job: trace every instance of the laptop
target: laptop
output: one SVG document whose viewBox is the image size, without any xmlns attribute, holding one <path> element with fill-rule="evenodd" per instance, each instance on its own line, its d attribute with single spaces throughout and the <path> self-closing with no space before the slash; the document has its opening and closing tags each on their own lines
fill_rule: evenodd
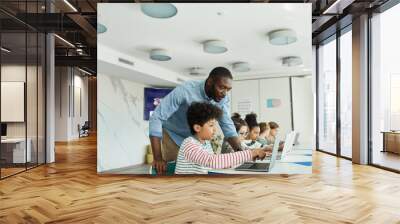
<svg viewBox="0 0 400 224">
<path fill-rule="evenodd" d="M 299 132 L 295 132 L 294 138 L 293 145 L 299 145 L 299 137 L 300 133 Z"/>
<path fill-rule="evenodd" d="M 277 160 L 281 160 L 282 159 L 291 151 L 293 147 L 293 143 L 295 139 L 296 132 L 290 131 L 286 136 L 285 141 L 282 152 L 277 156 Z"/>
<path fill-rule="evenodd" d="M 276 138 L 274 143 L 271 157 L 270 162 L 246 162 L 239 166 L 235 168 L 235 170 L 240 171 L 244 171 L 263 172 L 268 172 L 271 170 L 275 163 L 276 157 L 278 153 L 279 144 L 280 140 L 277 138 Z"/>
</svg>

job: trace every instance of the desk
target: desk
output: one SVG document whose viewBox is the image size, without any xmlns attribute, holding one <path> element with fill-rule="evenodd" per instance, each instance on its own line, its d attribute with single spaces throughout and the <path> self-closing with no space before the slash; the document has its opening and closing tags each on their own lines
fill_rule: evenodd
<svg viewBox="0 0 400 224">
<path fill-rule="evenodd" d="M 242 171 L 238 171 L 233 168 L 227 169 L 216 169 L 208 171 L 211 174 L 249 174 L 254 175 L 277 174 L 312 174 L 312 149 L 294 149 L 290 152 L 281 160 L 276 160 L 274 167 L 268 172 L 262 172 Z M 261 161 L 257 161 L 262 163 L 269 162 L 269 159 Z"/>
<path fill-rule="evenodd" d="M 20 163 L 31 162 L 31 145 L 32 143 L 30 138 L 27 138 L 27 142 L 26 153 L 25 150 L 25 138 L 7 138 L 5 139 L 1 139 L 2 150 L 1 153 L 2 159 L 5 159 L 6 163 Z"/>
<path fill-rule="evenodd" d="M 395 132 L 389 131 L 385 131 L 380 133 L 383 133 L 383 151 L 381 152 L 390 152 L 398 154 L 400 154 L 400 133 L 399 131 Z"/>
<path fill-rule="evenodd" d="M 281 160 L 276 160 L 274 167 L 268 172 L 262 172 L 242 171 L 238 171 L 233 168 L 225 169 L 213 169 L 209 171 L 209 174 L 248 174 L 255 175 L 278 174 L 312 174 L 312 157 L 313 149 L 305 149 L 295 148 L 290 152 Z M 256 161 L 262 163 L 269 162 L 269 159 L 266 159 L 262 161 Z M 149 170 L 149 174 L 155 174 L 152 172 L 152 168 L 150 165 Z"/>
</svg>

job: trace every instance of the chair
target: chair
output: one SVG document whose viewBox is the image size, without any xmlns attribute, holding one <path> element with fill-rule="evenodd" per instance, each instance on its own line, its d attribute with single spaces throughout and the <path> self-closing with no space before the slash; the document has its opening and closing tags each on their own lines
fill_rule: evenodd
<svg viewBox="0 0 400 224">
<path fill-rule="evenodd" d="M 176 162 L 177 161 L 169 161 L 171 162 L 167 162 L 166 173 L 167 176 L 171 176 L 175 174 Z M 152 168 L 151 175 L 154 176 L 158 175 L 157 174 L 157 172 L 153 166 Z"/>
<path fill-rule="evenodd" d="M 85 121 L 84 125 L 80 127 L 80 125 L 78 125 L 79 137 L 79 138 L 82 137 L 87 137 L 89 134 L 90 124 L 89 126 L 89 121 Z"/>
</svg>

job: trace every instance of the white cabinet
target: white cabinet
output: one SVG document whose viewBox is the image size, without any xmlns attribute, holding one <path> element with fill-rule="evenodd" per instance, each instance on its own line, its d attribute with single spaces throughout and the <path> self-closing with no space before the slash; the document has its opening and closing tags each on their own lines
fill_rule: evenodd
<svg viewBox="0 0 400 224">
<path fill-rule="evenodd" d="M 32 158 L 31 159 L 32 155 L 31 150 L 32 142 L 30 138 L 27 139 L 27 143 L 26 152 L 25 149 L 25 138 L 9 138 L 5 139 L 1 140 L 2 147 L 6 147 L 1 150 L 5 152 L 7 151 L 11 151 L 10 155 L 12 155 L 12 163 L 20 163 L 31 162 Z"/>
</svg>

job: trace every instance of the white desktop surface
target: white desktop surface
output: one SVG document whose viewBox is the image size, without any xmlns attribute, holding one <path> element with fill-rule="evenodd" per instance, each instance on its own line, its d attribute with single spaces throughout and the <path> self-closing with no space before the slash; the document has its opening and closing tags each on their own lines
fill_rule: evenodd
<svg viewBox="0 0 400 224">
<path fill-rule="evenodd" d="M 25 159 L 26 161 L 27 162 L 31 162 L 31 145 L 32 143 L 30 138 L 24 139 L 26 138 L 16 138 L 6 137 L 5 139 L 1 139 L 1 144 L 13 144 L 17 145 L 13 148 L 13 163 L 25 163 Z M 27 143 L 26 152 L 26 156 L 25 153 L 25 139 Z"/>
<path fill-rule="evenodd" d="M 7 138 L 2 138 L 1 141 L 1 143 L 9 143 L 13 144 L 23 142 L 25 141 L 25 138 L 11 138 L 5 137 Z M 28 139 L 29 141 L 29 138 Z"/>
<path fill-rule="evenodd" d="M 300 163 L 312 163 L 312 149 L 294 149 L 286 155 L 283 160 L 276 160 L 273 168 L 268 172 L 244 171 L 238 171 L 233 168 L 225 169 L 215 169 L 208 171 L 212 174 L 250 174 L 255 175 L 278 174 L 312 174 L 312 166 L 304 165 Z M 258 162 L 269 162 L 269 159 L 261 161 L 255 161 Z"/>
<path fill-rule="evenodd" d="M 279 174 L 312 174 L 312 157 L 313 149 L 303 149 L 305 148 L 299 149 L 295 148 L 287 154 L 282 161 L 280 160 L 276 160 L 273 168 L 268 172 L 243 171 L 238 171 L 233 168 L 225 169 L 215 169 L 209 170 L 209 174 L 247 174 L 256 175 Z M 261 159 L 255 162 L 263 163 L 270 162 L 270 159 L 266 159 L 261 161 Z M 152 172 L 152 168 L 150 165 L 149 170 L 149 174 L 153 173 Z"/>
</svg>

